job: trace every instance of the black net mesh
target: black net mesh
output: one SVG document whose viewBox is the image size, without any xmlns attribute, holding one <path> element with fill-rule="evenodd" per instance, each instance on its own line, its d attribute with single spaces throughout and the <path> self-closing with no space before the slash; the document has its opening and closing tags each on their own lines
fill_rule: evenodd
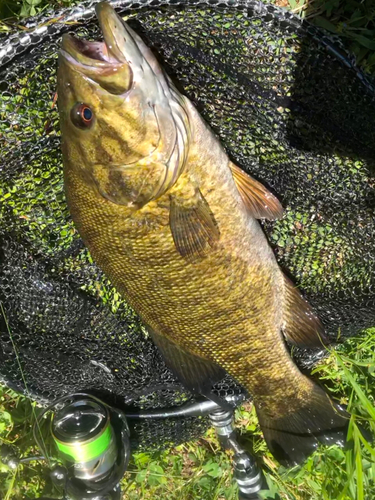
<svg viewBox="0 0 375 500">
<path fill-rule="evenodd" d="M 283 220 L 263 225 L 283 269 L 291 276 L 320 315 L 331 337 L 351 335 L 375 324 L 375 253 L 374 249 L 375 173 L 375 97 L 373 84 L 359 72 L 338 43 L 287 13 L 256 2 L 220 2 L 167 4 L 155 0 L 139 3 L 116 2 L 133 28 L 142 35 L 179 87 L 192 101 L 217 134 L 233 160 L 273 190 L 287 208 Z M 56 59 L 61 34 L 69 30 L 93 39 L 99 37 L 91 3 L 28 23 L 28 30 L 0 39 L 0 238 L 0 298 L 4 312 L 0 325 L 0 375 L 4 381 L 21 392 L 27 390 L 39 401 L 51 401 L 66 393 L 87 390 L 119 406 L 150 408 L 177 406 L 192 398 L 170 373 L 137 318 L 94 264 L 78 236 L 67 211 L 63 189 L 57 110 L 54 104 L 56 84 Z M 143 448 L 180 442 L 200 434 L 207 424 L 204 419 L 170 419 L 163 423 L 140 422 L 136 430 Z M 222 397 L 241 390 L 229 377 L 216 387 Z M 305 354 L 305 363 L 312 359 L 310 353 Z"/>
</svg>

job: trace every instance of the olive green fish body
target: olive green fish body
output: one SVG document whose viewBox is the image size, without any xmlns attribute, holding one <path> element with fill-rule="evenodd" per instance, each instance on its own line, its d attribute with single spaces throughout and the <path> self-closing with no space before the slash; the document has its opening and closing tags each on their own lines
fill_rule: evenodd
<svg viewBox="0 0 375 500">
<path fill-rule="evenodd" d="M 158 333 L 179 344 L 190 352 L 215 362 L 227 370 L 256 398 L 268 398 L 267 408 L 271 409 L 273 395 L 290 392 L 299 397 L 297 390 L 301 383 L 309 389 L 310 383 L 298 371 L 287 352 L 281 333 L 285 303 L 284 279 L 258 222 L 248 214 L 236 187 L 229 166 L 229 160 L 214 136 L 194 112 L 199 130 L 194 130 L 195 134 L 208 134 L 208 144 L 192 144 L 187 170 L 173 189 L 158 200 L 149 203 L 137 211 L 108 202 L 94 189 L 86 188 L 84 177 L 78 179 L 73 168 L 66 167 L 66 184 L 70 210 L 83 238 L 99 265 L 146 323 Z M 178 197 L 187 203 L 191 200 L 195 187 L 199 189 L 214 214 L 220 233 L 220 242 L 203 260 L 189 263 L 177 252 L 169 226 L 170 196 Z M 282 411 L 277 397 L 273 413 Z"/>
<path fill-rule="evenodd" d="M 107 4 L 99 4 L 97 10 L 105 41 L 102 45 L 65 37 L 60 57 L 58 88 L 66 191 L 69 208 L 78 230 L 94 259 L 144 321 L 160 349 L 173 365 L 173 353 L 181 358 L 181 378 L 189 385 L 189 372 L 192 379 L 204 378 L 205 365 L 223 368 L 245 387 L 254 398 L 259 418 L 269 446 L 278 458 L 290 464 L 303 460 L 334 427 L 343 428 L 345 419 L 322 390 L 300 372 L 292 360 L 285 345 L 284 336 L 298 345 L 320 345 L 321 325 L 307 304 L 282 273 L 256 218 L 280 216 L 282 210 L 277 200 L 260 184 L 231 163 L 219 142 L 187 98 L 181 96 L 161 70 L 155 58 L 137 35 L 121 21 Z M 185 370 L 186 359 L 195 359 L 195 368 Z M 291 445 L 290 434 L 298 437 L 297 444 Z M 179 373 L 177 361 L 173 367 Z"/>
</svg>

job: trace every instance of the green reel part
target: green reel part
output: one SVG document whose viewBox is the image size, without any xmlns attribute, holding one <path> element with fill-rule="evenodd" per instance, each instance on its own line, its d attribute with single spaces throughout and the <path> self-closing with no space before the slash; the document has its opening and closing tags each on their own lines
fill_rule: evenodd
<svg viewBox="0 0 375 500">
<path fill-rule="evenodd" d="M 85 398 L 70 402 L 55 413 L 52 423 L 52 435 L 62 460 L 68 467 L 74 467 L 74 476 L 80 479 L 91 480 L 102 480 L 113 469 L 118 453 L 114 432 L 110 422 L 110 416 L 107 407 L 98 401 Z"/>
</svg>

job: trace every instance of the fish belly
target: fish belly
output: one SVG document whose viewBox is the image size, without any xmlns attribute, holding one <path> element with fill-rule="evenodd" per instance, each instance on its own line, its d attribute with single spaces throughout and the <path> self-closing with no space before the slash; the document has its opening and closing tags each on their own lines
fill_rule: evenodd
<svg viewBox="0 0 375 500">
<path fill-rule="evenodd" d="M 217 212 L 218 221 L 222 228 L 231 227 L 230 231 L 222 230 L 222 244 L 205 258 L 195 263 L 186 262 L 176 251 L 168 223 L 168 215 L 163 212 L 162 201 L 135 217 L 128 214 L 119 215 L 118 208 L 93 197 L 89 190 L 84 197 L 82 185 L 80 195 L 71 200 L 70 208 L 77 216 L 78 229 L 96 261 L 118 290 L 147 324 L 157 333 L 167 338 L 191 353 L 220 365 L 246 388 L 252 395 L 256 392 L 272 393 L 274 385 L 280 386 L 292 364 L 281 334 L 283 299 L 283 276 L 256 221 L 249 224 L 241 219 L 230 221 Z M 221 212 L 235 214 L 232 206 L 226 212 L 221 204 Z"/>
</svg>

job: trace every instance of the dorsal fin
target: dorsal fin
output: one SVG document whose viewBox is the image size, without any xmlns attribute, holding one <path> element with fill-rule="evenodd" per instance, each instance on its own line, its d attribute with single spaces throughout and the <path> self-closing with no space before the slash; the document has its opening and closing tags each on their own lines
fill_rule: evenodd
<svg viewBox="0 0 375 500">
<path fill-rule="evenodd" d="M 229 164 L 234 180 L 244 203 L 252 216 L 257 219 L 265 218 L 269 220 L 273 220 L 281 218 L 283 214 L 283 207 L 274 195 L 265 188 L 261 183 L 257 181 L 239 167 L 231 162 Z"/>
<path fill-rule="evenodd" d="M 284 311 L 284 323 L 283 332 L 287 340 L 291 343 L 301 347 L 305 347 L 309 348 L 320 347 L 329 343 L 327 338 L 324 333 L 324 328 L 318 317 L 316 316 L 308 302 L 304 299 L 298 290 L 288 278 L 284 276 L 285 281 L 286 307 Z"/>
</svg>

